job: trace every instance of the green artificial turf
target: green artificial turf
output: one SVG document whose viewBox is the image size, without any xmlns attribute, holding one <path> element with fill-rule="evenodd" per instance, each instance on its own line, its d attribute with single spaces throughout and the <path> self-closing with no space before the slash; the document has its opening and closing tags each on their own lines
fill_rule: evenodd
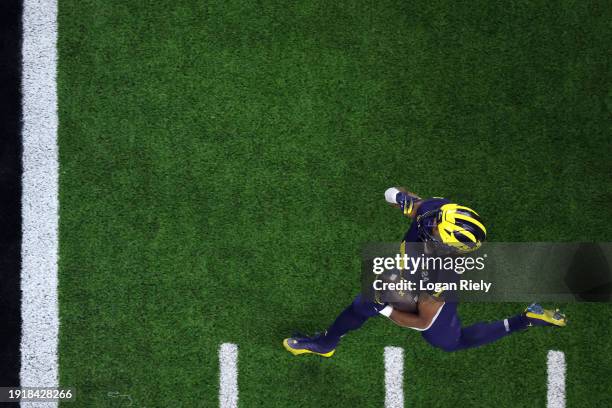
<svg viewBox="0 0 612 408">
<path fill-rule="evenodd" d="M 365 242 L 398 241 L 408 226 L 400 214 L 384 204 L 383 191 L 391 185 L 404 185 L 424 196 L 444 196 L 476 208 L 486 221 L 491 241 L 608 241 L 610 236 L 610 121 L 612 90 L 609 53 L 611 8 L 609 3 L 524 1 L 502 2 L 376 2 L 324 1 L 310 2 L 59 0 L 60 223 L 60 384 L 78 388 L 78 406 L 127 406 L 127 401 L 107 396 L 110 391 L 131 396 L 136 407 L 218 406 L 218 346 L 231 341 L 240 345 L 239 375 L 240 401 L 242 407 L 381 407 L 384 401 L 382 347 L 393 344 L 406 348 L 405 390 L 407 406 L 544 407 L 546 399 L 546 353 L 550 348 L 566 352 L 568 406 L 612 407 L 611 307 L 607 304 L 569 304 L 564 307 L 572 321 L 566 330 L 533 330 L 478 349 L 449 354 L 429 347 L 418 334 L 377 318 L 344 340 L 333 359 L 293 358 L 281 348 L 281 339 L 296 330 L 311 332 L 325 328 L 359 290 L 359 248 Z M 518 304 L 463 304 L 459 312 L 466 323 L 505 317 L 522 309 Z"/>
</svg>

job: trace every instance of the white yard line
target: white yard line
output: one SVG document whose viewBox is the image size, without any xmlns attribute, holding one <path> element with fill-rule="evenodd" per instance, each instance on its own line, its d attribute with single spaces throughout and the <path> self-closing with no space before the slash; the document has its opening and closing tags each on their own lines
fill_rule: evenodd
<svg viewBox="0 0 612 408">
<path fill-rule="evenodd" d="M 219 363 L 220 367 L 219 384 L 219 404 L 220 408 L 234 408 L 238 407 L 238 347 L 236 344 L 228 343 L 223 343 L 219 349 Z"/>
<path fill-rule="evenodd" d="M 565 359 L 565 355 L 563 352 L 550 350 L 547 357 L 548 390 L 547 391 L 547 408 L 564 408 L 566 399 L 565 394 L 566 363 Z"/>
<path fill-rule="evenodd" d="M 404 408 L 404 402 L 403 383 L 404 379 L 403 371 L 404 365 L 404 352 L 403 348 L 397 347 L 385 347 L 384 352 L 385 380 L 385 408 Z"/>
<path fill-rule="evenodd" d="M 23 136 L 22 257 L 21 288 L 22 294 L 21 386 L 58 386 L 58 340 L 59 324 L 57 290 L 58 248 L 58 157 L 57 130 L 58 124 L 56 82 L 57 0 L 24 0 L 23 21 L 22 76 Z M 58 406 L 54 404 L 25 403 L 21 406 Z"/>
</svg>

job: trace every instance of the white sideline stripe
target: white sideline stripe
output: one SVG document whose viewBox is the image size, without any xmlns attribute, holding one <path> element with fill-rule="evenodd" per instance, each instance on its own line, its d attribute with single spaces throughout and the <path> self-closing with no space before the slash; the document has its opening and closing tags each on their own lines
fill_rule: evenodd
<svg viewBox="0 0 612 408">
<path fill-rule="evenodd" d="M 220 346 L 219 353 L 220 374 L 219 403 L 220 408 L 238 408 L 238 347 L 236 344 L 228 343 L 224 343 Z"/>
<path fill-rule="evenodd" d="M 22 136 L 23 143 L 22 210 L 22 269 L 21 274 L 22 308 L 21 368 L 20 373 L 21 386 L 53 387 L 58 385 L 58 340 L 59 324 L 57 290 L 58 234 L 58 159 L 57 130 L 58 126 L 56 80 L 57 0 L 23 0 L 22 94 L 23 121 Z M 22 403 L 21 407 L 43 407 L 57 406 L 57 403 Z"/>
<path fill-rule="evenodd" d="M 385 408 L 404 408 L 403 382 L 404 378 L 403 372 L 404 364 L 404 352 L 403 348 L 397 347 L 384 347 L 384 354 L 385 378 Z"/>
<path fill-rule="evenodd" d="M 564 408 L 566 399 L 565 394 L 565 387 L 566 367 L 565 354 L 560 351 L 549 350 L 547 357 L 547 372 L 548 378 L 547 401 L 547 408 Z"/>
</svg>

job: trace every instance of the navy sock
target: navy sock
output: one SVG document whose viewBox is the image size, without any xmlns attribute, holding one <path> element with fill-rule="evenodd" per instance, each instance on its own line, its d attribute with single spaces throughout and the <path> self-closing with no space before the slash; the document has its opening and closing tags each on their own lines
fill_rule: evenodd
<svg viewBox="0 0 612 408">
<path fill-rule="evenodd" d="M 510 334 L 527 328 L 529 324 L 529 320 L 522 314 L 510 318 L 498 321 L 486 323 L 478 323 L 461 329 L 461 335 L 457 344 L 453 350 L 459 350 L 469 348 L 477 347 L 494 342 Z"/>
<path fill-rule="evenodd" d="M 506 330 L 509 332 L 513 332 L 527 329 L 529 326 L 529 320 L 524 314 L 520 314 L 507 319 L 503 322 L 506 323 L 507 321 Z"/>
<path fill-rule="evenodd" d="M 339 315 L 331 326 L 327 330 L 325 337 L 326 341 L 328 341 L 332 344 L 337 344 L 342 336 L 352 330 L 355 330 L 361 327 L 369 317 L 357 312 L 352 304 L 351 304 Z"/>
</svg>

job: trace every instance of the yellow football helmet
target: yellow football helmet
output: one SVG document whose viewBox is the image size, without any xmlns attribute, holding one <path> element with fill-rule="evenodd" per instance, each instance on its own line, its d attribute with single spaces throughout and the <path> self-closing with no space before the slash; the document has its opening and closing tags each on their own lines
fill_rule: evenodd
<svg viewBox="0 0 612 408">
<path fill-rule="evenodd" d="M 438 242 L 449 246 L 461 253 L 466 253 L 478 249 L 486 238 L 486 229 L 477 212 L 468 207 L 448 203 L 438 209 L 430 211 L 422 215 L 417 218 L 419 236 L 423 242 Z"/>
</svg>

